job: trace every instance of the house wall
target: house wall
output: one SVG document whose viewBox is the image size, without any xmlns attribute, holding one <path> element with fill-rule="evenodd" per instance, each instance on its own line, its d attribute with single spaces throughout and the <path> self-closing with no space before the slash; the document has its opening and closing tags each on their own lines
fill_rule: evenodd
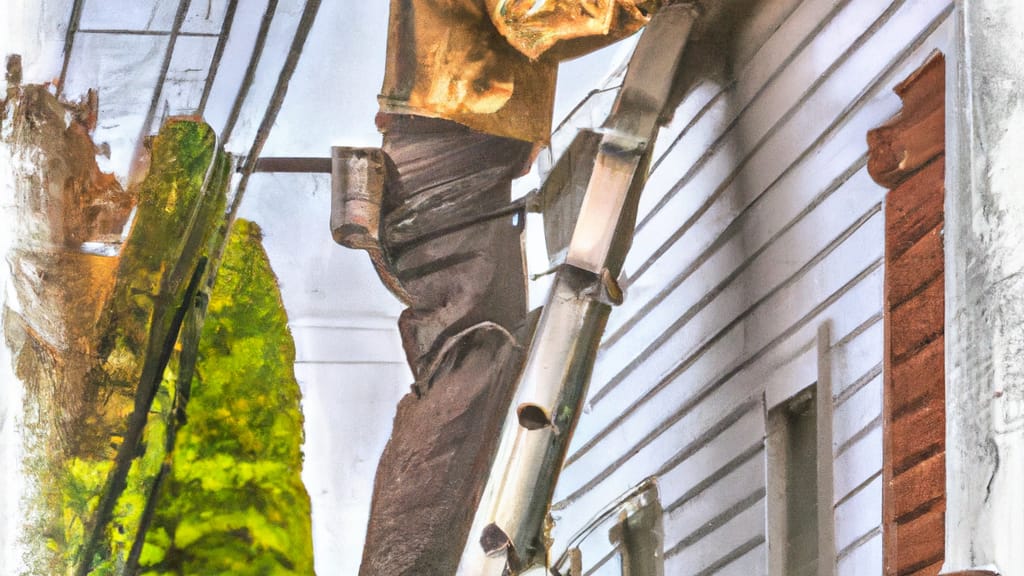
<svg viewBox="0 0 1024 576">
<path fill-rule="evenodd" d="M 722 68 L 733 72 L 698 83 L 686 96 L 656 143 L 656 163 L 641 205 L 634 246 L 625 267 L 626 302 L 613 311 L 597 363 L 586 410 L 579 424 L 554 498 L 556 552 L 602 508 L 648 476 L 658 475 L 664 510 L 666 575 L 765 574 L 767 570 L 765 460 L 765 412 L 775 403 L 816 382 L 828 384 L 832 393 L 832 497 L 835 557 L 838 575 L 882 574 L 882 431 L 884 190 L 867 175 L 865 134 L 900 110 L 900 101 L 891 89 L 950 39 L 951 0 L 766 0 L 757 4 L 729 45 L 734 49 Z M 607 90 L 587 99 L 553 139 L 554 156 L 567 144 L 574 128 L 602 119 L 615 94 Z M 584 565 L 592 569 L 612 553 L 606 537 L 598 535 L 588 542 Z"/>
</svg>

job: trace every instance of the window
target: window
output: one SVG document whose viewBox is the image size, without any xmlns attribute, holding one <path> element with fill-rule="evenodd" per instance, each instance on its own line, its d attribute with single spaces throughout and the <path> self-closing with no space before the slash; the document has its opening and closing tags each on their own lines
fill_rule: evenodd
<svg viewBox="0 0 1024 576">
<path fill-rule="evenodd" d="M 766 534 L 768 550 L 768 575 L 773 576 L 832 576 L 836 570 L 835 523 L 833 504 L 833 400 L 831 379 L 830 322 L 819 325 L 815 341 L 811 343 L 768 383 L 764 392 L 766 417 Z"/>
<path fill-rule="evenodd" d="M 770 575 L 811 576 L 817 574 L 819 559 L 819 521 L 818 426 L 817 396 L 815 387 L 809 387 L 771 410 L 768 417 L 767 459 L 768 491 L 768 526 Z"/>
<path fill-rule="evenodd" d="M 656 480 L 652 478 L 642 483 L 600 513 L 575 536 L 571 539 L 568 550 L 559 557 L 552 566 L 552 575 L 562 576 L 663 576 L 662 509 L 659 498 Z"/>
</svg>

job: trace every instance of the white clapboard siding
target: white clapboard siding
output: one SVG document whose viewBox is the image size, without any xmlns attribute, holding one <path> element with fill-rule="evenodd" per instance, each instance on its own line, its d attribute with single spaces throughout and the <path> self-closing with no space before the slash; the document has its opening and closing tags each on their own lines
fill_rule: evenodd
<svg viewBox="0 0 1024 576">
<path fill-rule="evenodd" d="M 666 538 L 677 542 L 676 547 L 682 548 L 699 546 L 706 543 L 708 535 L 717 527 L 765 496 L 763 458 L 752 458 L 716 482 L 709 485 L 701 492 L 670 511 L 664 520 Z"/>
<path fill-rule="evenodd" d="M 556 492 L 557 507 L 566 511 L 558 526 L 570 532 L 579 527 L 578 519 L 635 483 L 635 479 L 659 472 L 675 459 L 693 453 L 715 436 L 718 428 L 744 415 L 754 405 L 760 405 L 752 398 L 758 394 L 765 378 L 781 360 L 790 357 L 815 338 L 818 326 L 805 321 L 783 332 L 773 346 L 751 360 L 729 368 L 722 376 L 689 385 L 683 380 L 666 389 L 673 392 L 692 395 L 694 400 L 668 420 L 637 441 L 633 451 L 618 459 L 608 458 L 602 469 L 585 471 L 578 474 L 568 468 Z M 877 264 L 869 268 L 866 276 L 822 303 L 811 315 L 829 317 L 837 331 L 848 331 L 864 320 L 855 314 L 881 299 L 881 270 Z M 566 480 L 571 478 L 576 482 L 586 482 L 570 494 Z M 694 424 L 709 420 L 713 423 L 695 431 Z M 692 445 L 679 440 L 687 437 L 694 438 Z M 668 489 L 674 482 L 667 479 L 662 489 Z M 746 392 L 747 403 L 739 401 Z M 707 415 L 722 414 L 717 420 Z M 762 427 L 759 436 L 764 436 Z"/>
<path fill-rule="evenodd" d="M 838 559 L 837 576 L 852 576 L 879 575 L 883 574 L 882 535 L 878 533 L 858 547 L 853 549 L 847 554 Z"/>
<path fill-rule="evenodd" d="M 681 458 L 671 458 L 660 473 L 662 502 L 665 511 L 673 518 L 676 514 L 676 510 L 686 505 L 718 481 L 740 468 L 752 466 L 763 466 L 764 418 L 757 415 L 761 405 L 756 405 L 737 421 L 698 449 L 690 453 L 680 452 Z M 760 474 L 762 484 L 764 474 Z M 737 447 L 746 447 L 738 451 Z"/>
<path fill-rule="evenodd" d="M 883 326 L 881 318 L 881 310 L 875 315 L 871 317 L 861 326 L 837 342 L 833 348 L 833 359 L 830 366 L 830 377 L 833 387 L 833 393 L 838 404 L 842 404 L 844 398 L 851 395 L 859 384 L 880 374 L 882 369 L 882 360 L 877 353 L 883 347 Z"/>
<path fill-rule="evenodd" d="M 679 222 L 690 222 L 710 211 L 733 207 L 736 201 L 715 202 L 731 191 L 730 185 L 743 183 L 753 194 L 765 189 L 748 182 L 748 178 L 771 182 L 777 174 L 787 169 L 806 146 L 821 135 L 821 130 L 831 124 L 888 63 L 884 47 L 876 43 L 852 44 L 835 61 L 829 49 L 833 47 L 832 37 L 839 31 L 831 29 L 803 49 L 797 58 L 783 63 L 784 71 L 773 78 L 768 88 L 757 92 L 756 97 L 749 105 L 730 97 L 733 107 L 742 107 L 742 114 L 728 125 L 729 130 L 717 140 L 707 161 L 697 166 L 685 167 L 680 182 L 656 205 L 657 211 L 649 214 L 641 211 L 641 221 L 637 231 L 637 243 L 627 261 L 627 272 L 634 277 L 681 233 Z M 872 35 L 897 37 L 906 32 L 903 20 L 928 16 L 916 14 L 938 4 L 933 0 L 913 0 Z M 883 0 L 858 0 L 836 16 L 836 29 L 857 30 L 866 35 L 863 25 L 872 19 L 863 17 L 853 4 L 879 4 Z M 812 66 L 810 73 L 801 73 L 804 66 Z M 825 71 L 834 72 L 828 76 L 818 76 Z"/>
<path fill-rule="evenodd" d="M 837 507 L 870 482 L 881 473 L 882 459 L 882 440 L 881 427 L 876 427 L 843 452 L 835 456 L 834 465 L 834 495 Z"/>
<path fill-rule="evenodd" d="M 750 247 L 745 230 L 764 227 L 761 219 L 740 217 L 741 233 L 734 235 L 693 274 L 660 301 L 655 313 L 648 313 L 634 320 L 628 332 L 603 349 L 598 364 L 598 371 L 615 374 L 609 381 L 595 377 L 595 386 L 603 386 L 591 399 L 595 407 L 605 400 L 602 396 L 614 394 L 608 386 L 614 386 L 657 349 L 669 341 L 698 342 L 703 340 L 692 331 L 708 336 L 707 324 L 727 323 L 746 312 L 745 302 L 755 304 L 801 274 L 806 274 L 806 266 L 827 253 L 839 249 L 845 242 L 847 236 L 878 210 L 879 203 L 871 204 L 864 213 L 864 196 L 873 194 L 873 188 L 857 178 L 837 191 L 824 190 L 818 206 L 810 205 L 810 214 L 798 213 L 792 220 L 779 222 L 778 233 L 758 243 L 759 248 L 744 260 L 744 246 Z M 778 210 L 754 210 L 751 215 L 769 219 L 778 217 L 789 211 L 781 205 Z M 755 243 L 759 240 L 757 230 L 750 230 Z M 880 256 L 881 250 L 873 249 L 871 253 Z"/>
<path fill-rule="evenodd" d="M 596 363 L 588 400 L 555 493 L 556 551 L 600 509 L 648 476 L 657 475 L 664 514 L 666 575 L 762 575 L 767 573 L 765 521 L 765 391 L 796 390 L 813 384 L 818 375 L 818 329 L 827 324 L 830 340 L 822 350 L 833 402 L 832 439 L 836 559 L 838 574 L 880 574 L 882 350 L 883 191 L 866 173 L 866 133 L 895 114 L 901 104 L 891 89 L 920 65 L 931 51 L 949 45 L 951 0 L 763 0 L 739 29 L 729 78 L 704 79 L 686 96 L 656 142 L 654 169 L 640 204 L 639 225 L 624 273 L 627 301 L 613 311 Z M 552 141 L 556 157 L 577 127 L 599 124 L 621 72 L 582 105 Z M 593 575 L 608 573 L 613 551 L 606 535 L 594 535 L 585 547 L 584 562 Z"/>
<path fill-rule="evenodd" d="M 698 545 L 683 541 L 673 545 L 666 542 L 665 558 L 666 574 L 705 576 L 714 573 L 751 549 L 762 544 L 765 539 L 765 501 L 763 495 L 745 509 L 713 527 Z"/>
<path fill-rule="evenodd" d="M 833 420 L 833 449 L 836 454 L 840 454 L 875 427 L 881 425 L 882 399 L 882 378 L 880 373 L 870 380 L 846 401 L 835 406 Z"/>
<path fill-rule="evenodd" d="M 751 543 L 739 548 L 733 556 L 737 559 L 724 563 L 712 573 L 718 576 L 747 576 L 767 574 L 765 544 L 754 539 Z"/>
<path fill-rule="evenodd" d="M 643 377 L 645 370 L 649 375 L 661 374 L 673 370 L 679 358 L 686 373 L 703 367 L 699 361 L 687 366 L 691 357 L 703 359 L 703 349 L 723 333 L 741 334 L 739 345 L 728 347 L 735 357 L 762 350 L 768 345 L 777 333 L 776 319 L 785 315 L 791 324 L 808 315 L 828 295 L 837 293 L 878 261 L 879 257 L 871 248 L 883 242 L 882 217 L 876 208 L 873 213 L 865 222 L 858 221 L 852 229 L 849 238 L 819 262 L 809 262 L 804 273 L 791 276 L 792 281 L 780 283 L 779 288 L 759 300 L 760 304 L 743 315 L 731 316 L 729 308 L 719 307 L 720 315 L 708 316 L 706 322 L 688 324 L 683 332 L 645 354 L 643 368 L 630 382 Z M 616 424 L 625 425 L 638 420 L 643 427 L 653 418 L 664 419 L 680 408 L 680 404 L 660 396 L 656 401 L 646 402 L 636 410 L 625 413 Z M 579 462 L 586 468 L 588 461 L 607 457 L 610 451 L 615 452 L 607 440 L 603 430 L 594 442 L 586 444 L 573 454 L 569 468 Z M 725 365 L 709 366 L 708 376 L 729 367 L 729 357 L 725 356 Z M 743 290 L 737 290 L 736 307 L 742 310 Z M 629 393 L 630 385 L 622 385 L 615 391 L 621 394 Z M 615 402 L 606 401 L 594 407 L 594 413 Z M 629 404 L 619 404 L 620 410 Z M 716 297 L 715 302 L 726 301 Z"/>
<path fill-rule="evenodd" d="M 367 318 L 353 315 L 346 319 L 332 322 L 322 318 L 298 318 L 289 324 L 296 346 L 295 374 L 301 389 L 304 420 L 304 452 L 303 481 L 311 499 L 314 548 L 318 573 L 356 573 L 363 545 L 376 465 L 389 435 L 396 403 L 407 392 L 410 379 L 403 357 L 394 318 L 380 317 Z M 354 407 L 358 407 L 358 418 L 353 415 Z M 376 422 L 377 426 L 367 426 L 367 422 Z"/>
<path fill-rule="evenodd" d="M 868 540 L 878 531 L 881 524 L 882 504 L 882 477 L 878 476 L 868 484 L 852 494 L 850 498 L 840 503 L 835 510 L 835 544 L 839 557 L 845 556 L 863 542 Z"/>
</svg>

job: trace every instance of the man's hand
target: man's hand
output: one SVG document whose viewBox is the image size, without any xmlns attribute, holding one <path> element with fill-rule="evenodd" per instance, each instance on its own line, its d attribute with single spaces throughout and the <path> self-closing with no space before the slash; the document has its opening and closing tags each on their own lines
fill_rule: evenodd
<svg viewBox="0 0 1024 576">
<path fill-rule="evenodd" d="M 702 9 L 699 0 L 619 0 L 620 7 L 627 12 L 632 19 L 639 20 L 648 20 L 658 10 L 668 6 L 679 4 L 689 4 L 699 11 Z"/>
<path fill-rule="evenodd" d="M 666 0 L 629 0 L 620 2 L 622 6 L 633 13 L 635 18 L 638 16 L 648 18 L 661 7 L 670 3 Z"/>
</svg>

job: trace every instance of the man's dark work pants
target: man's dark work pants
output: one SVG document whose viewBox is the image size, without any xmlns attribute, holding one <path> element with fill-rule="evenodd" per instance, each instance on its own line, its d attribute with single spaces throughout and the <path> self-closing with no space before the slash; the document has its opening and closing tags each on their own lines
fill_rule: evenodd
<svg viewBox="0 0 1024 576">
<path fill-rule="evenodd" d="M 408 116 L 390 116 L 384 128 L 384 150 L 390 158 L 388 190 L 385 195 L 382 237 L 398 279 L 412 300 L 398 321 L 404 349 L 417 383 L 399 403 L 391 437 L 378 466 L 360 576 L 454 576 L 487 475 L 519 369 L 522 353 L 513 336 L 526 315 L 526 288 L 520 228 L 509 215 L 446 231 L 451 226 L 509 205 L 511 182 L 529 160 L 531 143 L 483 134 L 445 120 Z"/>
</svg>

